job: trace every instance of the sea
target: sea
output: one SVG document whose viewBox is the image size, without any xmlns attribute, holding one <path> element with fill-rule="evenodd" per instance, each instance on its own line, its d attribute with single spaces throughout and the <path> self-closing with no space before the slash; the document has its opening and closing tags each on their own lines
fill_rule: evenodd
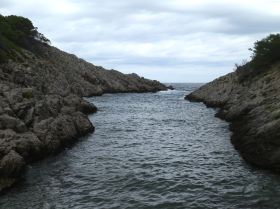
<svg viewBox="0 0 280 209">
<path fill-rule="evenodd" d="M 79 139 L 77 143 L 58 154 L 29 165 L 22 180 L 14 187 L 0 196 L 0 208 L 7 209 L 71 209 L 200 209 L 269 208 L 280 208 L 280 176 L 252 166 L 246 163 L 234 148 L 230 141 L 231 134 L 228 123 L 214 116 L 218 109 L 208 108 L 202 103 L 194 103 L 184 100 L 184 96 L 198 88 L 202 84 L 172 84 L 176 90 L 161 91 L 156 93 L 126 94 L 108 94 L 98 97 L 87 98 L 87 100 L 95 104 L 100 110 L 95 114 L 89 116 L 96 129 L 95 133 Z"/>
</svg>

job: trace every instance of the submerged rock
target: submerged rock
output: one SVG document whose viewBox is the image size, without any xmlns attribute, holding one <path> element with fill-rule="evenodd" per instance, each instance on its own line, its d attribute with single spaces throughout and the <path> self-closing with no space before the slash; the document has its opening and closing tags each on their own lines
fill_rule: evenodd
<svg viewBox="0 0 280 209">
<path fill-rule="evenodd" d="M 171 85 L 170 85 L 166 87 L 170 90 L 174 90 L 175 88 Z"/>
</svg>

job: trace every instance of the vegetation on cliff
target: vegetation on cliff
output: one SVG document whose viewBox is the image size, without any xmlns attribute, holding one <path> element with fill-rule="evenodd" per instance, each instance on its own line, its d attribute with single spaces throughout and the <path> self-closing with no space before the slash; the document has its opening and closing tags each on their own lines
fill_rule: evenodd
<svg viewBox="0 0 280 209">
<path fill-rule="evenodd" d="M 6 62 L 9 58 L 12 59 L 16 58 L 15 53 L 21 53 L 21 48 L 31 50 L 30 45 L 34 45 L 37 42 L 49 44 L 50 42 L 43 34 L 39 33 L 37 29 L 29 19 L 22 17 L 13 15 L 9 16 L 4 16 L 0 15 L 0 62 Z"/>
<path fill-rule="evenodd" d="M 261 40 L 256 42 L 253 49 L 249 49 L 253 52 L 252 59 L 252 64 L 256 67 L 266 67 L 280 61 L 280 34 L 272 34 L 267 37 Z"/>
<path fill-rule="evenodd" d="M 247 80 L 261 73 L 265 73 L 267 68 L 268 69 L 274 64 L 280 61 L 280 34 L 272 34 L 259 41 L 255 42 L 254 47 L 248 50 L 252 51 L 251 61 L 247 62 L 245 62 L 241 65 L 236 65 L 236 70 L 240 81 L 242 82 Z"/>
</svg>

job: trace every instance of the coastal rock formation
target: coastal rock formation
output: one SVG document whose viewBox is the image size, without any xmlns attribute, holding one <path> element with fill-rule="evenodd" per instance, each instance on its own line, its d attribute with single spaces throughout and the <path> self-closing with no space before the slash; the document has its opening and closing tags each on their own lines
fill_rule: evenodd
<svg viewBox="0 0 280 209">
<path fill-rule="evenodd" d="M 203 86 L 185 97 L 190 101 L 203 102 L 210 107 L 219 107 L 220 109 L 216 116 L 231 122 L 231 129 L 233 133 L 231 140 L 236 149 L 241 153 L 245 160 L 253 164 L 261 167 L 279 171 L 280 167 L 280 136 L 279 132 L 280 124 L 280 96 L 279 92 L 280 86 L 280 65 L 276 63 L 269 66 L 254 74 L 255 70 L 251 71 L 248 69 L 234 72 L 213 81 Z M 243 67 L 249 66 L 250 62 Z"/>
<path fill-rule="evenodd" d="M 135 74 L 126 75 L 114 70 L 106 70 L 101 67 L 95 66 L 73 55 L 66 53 L 48 45 L 39 42 L 35 44 L 37 53 L 23 49 L 11 59 L 4 63 L 0 64 L 0 191 L 5 188 L 11 186 L 21 174 L 26 164 L 32 161 L 37 160 L 45 156 L 56 152 L 62 148 L 73 142 L 78 138 L 94 131 L 94 128 L 86 115 L 96 112 L 97 108 L 82 98 L 106 93 L 125 92 L 153 92 L 167 89 L 164 85 L 156 81 L 149 80 L 142 78 Z"/>
</svg>

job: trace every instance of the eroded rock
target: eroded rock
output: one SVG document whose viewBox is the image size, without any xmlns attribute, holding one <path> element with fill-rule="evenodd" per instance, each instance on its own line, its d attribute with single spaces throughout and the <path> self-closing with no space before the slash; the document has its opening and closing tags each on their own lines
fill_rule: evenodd
<svg viewBox="0 0 280 209">
<path fill-rule="evenodd" d="M 231 122 L 230 128 L 233 133 L 231 139 L 233 144 L 243 157 L 247 161 L 255 165 L 265 168 L 271 169 L 278 172 L 280 171 L 280 136 L 279 132 L 280 124 L 280 96 L 279 92 L 280 86 L 280 65 L 276 64 L 257 76 L 248 79 L 244 81 L 240 81 L 236 72 L 231 73 L 215 80 L 203 86 L 186 97 L 190 101 L 204 102 L 207 106 L 216 107 L 221 107 L 216 116 Z"/>
<path fill-rule="evenodd" d="M 124 92 L 145 92 L 149 91 L 153 92 L 167 89 L 164 85 L 156 81 L 149 80 L 142 78 L 135 74 L 126 75 L 114 70 L 106 70 L 101 67 L 95 66 L 73 55 L 63 52 L 58 49 L 43 44 L 37 43 L 36 50 L 41 53 L 39 56 L 28 51 L 23 50 L 21 56 L 20 62 L 10 60 L 8 63 L 0 64 L 0 191 L 4 188 L 12 185 L 21 174 L 24 167 L 28 163 L 58 151 L 62 148 L 73 142 L 78 138 L 94 131 L 94 127 L 86 115 L 94 113 L 98 110 L 94 105 L 82 98 L 95 95 L 101 95 L 105 93 Z"/>
</svg>

